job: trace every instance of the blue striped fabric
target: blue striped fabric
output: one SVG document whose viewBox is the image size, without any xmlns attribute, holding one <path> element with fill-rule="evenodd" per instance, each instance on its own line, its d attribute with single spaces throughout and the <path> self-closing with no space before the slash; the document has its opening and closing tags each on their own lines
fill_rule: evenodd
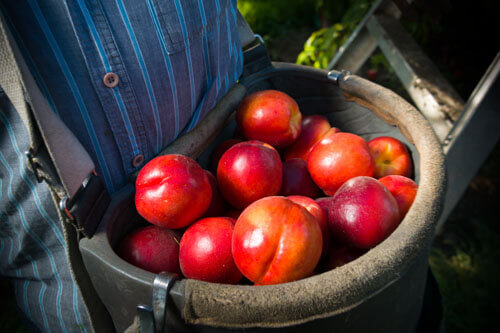
<svg viewBox="0 0 500 333">
<path fill-rule="evenodd" d="M 51 196 L 47 184 L 37 182 L 34 176 L 26 167 L 23 152 L 29 148 L 28 133 L 23 123 L 2 91 L 0 95 L 0 164 L 1 185 L 0 206 L 0 238 L 7 245 L 0 253 L 0 271 L 3 277 L 9 278 L 13 281 L 16 300 L 28 323 L 28 327 L 43 331 L 71 331 L 84 329 L 88 319 L 79 294 L 74 294 L 77 288 L 69 269 L 69 262 L 67 261 L 62 231 L 55 208 L 51 201 Z"/>
<path fill-rule="evenodd" d="M 50 0 L 30 0 L 26 1 L 2 1 L 0 7 L 33 75 L 53 110 L 77 136 L 94 160 L 98 173 L 111 193 L 125 185 L 129 175 L 139 167 L 132 162 L 137 155 L 143 155 L 146 162 L 179 136 L 193 128 L 238 79 L 243 69 L 241 47 L 236 28 L 236 0 L 76 0 L 72 1 Z M 47 185 L 38 183 L 26 166 L 23 152 L 29 148 L 27 130 L 5 95 L 0 92 L 0 276 L 12 279 L 16 300 L 29 329 L 46 332 L 83 331 L 89 330 L 89 318 L 69 269 L 61 226 Z M 118 76 L 118 85 L 111 89 L 102 82 L 105 74 L 111 72 Z"/>
</svg>

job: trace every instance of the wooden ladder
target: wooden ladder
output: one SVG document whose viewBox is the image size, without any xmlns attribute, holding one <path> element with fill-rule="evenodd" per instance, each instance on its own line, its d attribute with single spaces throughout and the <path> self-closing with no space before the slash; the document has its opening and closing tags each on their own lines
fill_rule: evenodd
<svg viewBox="0 0 500 333">
<path fill-rule="evenodd" d="M 429 122 L 442 144 L 446 156 L 448 180 L 444 209 L 438 225 L 439 230 L 465 191 L 468 185 L 500 138 L 500 82 L 498 78 L 500 70 L 500 51 L 497 55 L 466 103 L 462 99 L 433 63 L 399 22 L 402 13 L 392 0 L 377 0 L 328 65 L 328 69 L 344 69 L 356 73 L 369 58 L 377 47 L 381 50 L 411 98 L 414 104 Z M 400 1 L 399 5 L 408 5 L 412 0 Z"/>
</svg>

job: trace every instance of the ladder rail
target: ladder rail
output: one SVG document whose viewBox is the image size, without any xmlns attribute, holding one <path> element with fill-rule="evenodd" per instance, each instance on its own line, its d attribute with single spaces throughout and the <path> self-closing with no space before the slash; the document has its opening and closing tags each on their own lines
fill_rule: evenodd
<svg viewBox="0 0 500 333">
<path fill-rule="evenodd" d="M 409 94 L 416 106 L 428 120 L 441 142 L 445 139 L 452 127 L 454 122 L 462 111 L 464 107 L 464 102 L 448 81 L 443 77 L 431 60 L 404 29 L 397 19 L 389 16 L 375 14 L 368 20 L 367 27 L 374 39 L 394 70 L 399 79 Z"/>
<path fill-rule="evenodd" d="M 498 109 L 500 105 L 500 51 L 496 56 L 489 68 L 485 73 L 466 103 L 461 98 L 439 72 L 432 62 L 420 49 L 411 37 L 398 22 L 401 12 L 391 0 L 378 0 L 372 6 L 369 11 L 329 63 L 328 69 L 344 69 L 357 73 L 378 46 L 382 51 L 417 107 L 427 119 L 442 143 L 447 165 L 448 183 L 443 212 L 436 228 L 440 230 L 463 194 L 472 179 L 500 139 L 500 113 Z"/>
<path fill-rule="evenodd" d="M 500 139 L 500 51 L 496 56 L 471 95 L 460 117 L 455 123 L 443 144 L 443 150 L 445 154 L 448 183 L 443 212 L 437 225 L 437 230 L 440 230 L 466 190 L 469 184 Z"/>
</svg>

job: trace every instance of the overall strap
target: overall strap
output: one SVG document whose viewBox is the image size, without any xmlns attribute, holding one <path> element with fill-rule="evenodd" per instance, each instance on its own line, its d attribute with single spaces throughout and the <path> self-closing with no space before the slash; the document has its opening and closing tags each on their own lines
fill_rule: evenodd
<svg viewBox="0 0 500 333">
<path fill-rule="evenodd" d="M 63 213 L 65 219 L 72 222 L 80 233 L 88 237 L 92 236 L 108 202 L 109 197 L 102 183 L 94 171 L 95 166 L 90 156 L 75 136 L 50 107 L 45 97 L 41 92 L 8 28 L 7 22 L 2 14 L 0 18 L 0 85 L 23 120 L 30 135 L 30 149 L 26 153 L 28 167 L 34 172 L 39 182 L 46 181 L 50 187 L 57 195 L 59 208 Z"/>
<path fill-rule="evenodd" d="M 6 22 L 2 15 L 1 23 L 0 52 L 0 83 L 5 92 L 28 126 L 34 150 L 38 149 L 34 135 L 34 130 L 30 120 L 30 111 L 31 111 L 54 165 L 66 195 L 70 198 L 74 196 L 84 180 L 94 169 L 94 163 L 85 149 L 74 135 L 51 109 L 46 99 L 40 91 L 7 27 Z"/>
<path fill-rule="evenodd" d="M 0 12 L 0 85 L 21 117 L 27 128 L 30 136 L 30 149 L 26 154 L 29 166 L 35 174 L 39 182 L 46 181 L 50 188 L 55 205 L 70 201 L 72 206 L 65 206 L 59 212 L 64 236 L 65 246 L 71 272 L 81 292 L 82 299 L 90 319 L 93 331 L 113 332 L 114 328 L 111 318 L 98 296 L 83 263 L 79 249 L 78 240 L 82 234 L 90 236 L 100 220 L 105 206 L 108 195 L 94 171 L 94 165 L 89 155 L 74 135 L 50 108 L 29 70 L 10 32 L 4 15 Z M 97 194 L 105 204 L 98 209 L 94 209 L 96 199 L 88 200 L 89 196 Z M 70 211 L 86 218 L 69 219 Z"/>
</svg>

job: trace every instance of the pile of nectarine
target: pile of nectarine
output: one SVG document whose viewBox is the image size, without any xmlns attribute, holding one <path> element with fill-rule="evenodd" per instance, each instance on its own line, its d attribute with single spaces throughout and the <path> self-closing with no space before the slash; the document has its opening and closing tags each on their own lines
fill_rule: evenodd
<svg viewBox="0 0 500 333">
<path fill-rule="evenodd" d="M 213 150 L 210 170 L 205 170 L 192 158 L 175 154 L 156 157 L 141 169 L 136 182 L 135 204 L 138 213 L 153 225 L 134 230 L 124 238 L 118 249 L 118 254 L 132 264 L 155 273 L 165 270 L 190 278 L 213 282 L 235 284 L 244 278 L 255 285 L 285 283 L 335 268 L 355 259 L 384 240 L 395 230 L 410 208 L 417 191 L 417 184 L 412 180 L 413 166 L 409 151 L 401 141 L 391 137 L 378 137 L 368 142 L 361 137 L 332 126 L 326 117 L 319 115 L 302 115 L 297 102 L 285 93 L 273 89 L 252 93 L 244 99 L 236 112 L 237 132 L 243 135 L 222 142 Z"/>
</svg>

